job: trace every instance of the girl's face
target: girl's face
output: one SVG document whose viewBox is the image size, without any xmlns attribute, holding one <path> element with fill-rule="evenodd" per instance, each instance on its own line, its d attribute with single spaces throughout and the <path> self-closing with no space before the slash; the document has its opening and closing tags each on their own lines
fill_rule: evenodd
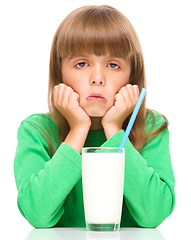
<svg viewBox="0 0 191 240">
<path fill-rule="evenodd" d="M 114 104 L 114 99 L 115 95 L 120 89 L 122 87 L 128 84 L 131 70 L 130 63 L 127 59 L 108 55 L 101 56 L 82 54 L 77 54 L 70 57 L 62 59 L 62 73 L 63 83 L 71 87 L 74 91 L 78 93 L 80 97 L 79 100 L 79 104 L 90 117 L 103 117 L 109 108 L 110 109 Z"/>
</svg>

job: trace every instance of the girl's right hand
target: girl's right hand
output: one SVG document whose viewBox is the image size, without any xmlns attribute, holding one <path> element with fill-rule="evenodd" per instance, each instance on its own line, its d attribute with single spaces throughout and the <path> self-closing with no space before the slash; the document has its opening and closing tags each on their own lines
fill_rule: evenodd
<svg viewBox="0 0 191 240">
<path fill-rule="evenodd" d="M 57 109 L 63 116 L 67 121 L 70 127 L 70 130 L 83 128 L 89 130 L 90 126 L 91 126 L 91 122 L 90 118 L 82 108 L 80 107 L 79 102 L 79 95 L 70 87 L 62 83 L 61 84 L 54 86 L 53 95 L 54 100 L 54 104 Z"/>
</svg>

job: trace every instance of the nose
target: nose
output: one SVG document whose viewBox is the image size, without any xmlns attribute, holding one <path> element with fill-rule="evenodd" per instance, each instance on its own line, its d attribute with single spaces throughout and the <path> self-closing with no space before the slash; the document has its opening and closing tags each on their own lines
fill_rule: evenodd
<svg viewBox="0 0 191 240">
<path fill-rule="evenodd" d="M 92 74 L 90 78 L 90 85 L 104 86 L 106 82 L 106 81 L 103 71 L 100 70 L 102 69 L 96 69 Z"/>
<path fill-rule="evenodd" d="M 103 81 L 101 80 L 96 79 L 91 81 L 91 85 L 103 85 Z"/>
</svg>

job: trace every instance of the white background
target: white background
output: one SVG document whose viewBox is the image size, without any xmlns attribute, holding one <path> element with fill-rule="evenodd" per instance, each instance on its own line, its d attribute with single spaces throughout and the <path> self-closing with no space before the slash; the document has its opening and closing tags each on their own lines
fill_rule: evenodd
<svg viewBox="0 0 191 240">
<path fill-rule="evenodd" d="M 14 180 L 13 165 L 14 157 L 17 141 L 16 133 L 21 121 L 28 116 L 35 113 L 48 111 L 47 104 L 47 94 L 49 59 L 50 48 L 53 36 L 58 26 L 65 16 L 78 7 L 95 4 L 97 5 L 104 4 L 112 5 L 122 11 L 132 23 L 139 36 L 145 59 L 147 82 L 147 107 L 154 109 L 164 114 L 170 122 L 170 147 L 174 172 L 176 180 L 176 204 L 173 214 L 157 228 L 168 240 L 185 234 L 185 239 L 190 239 L 191 234 L 189 233 L 191 209 L 190 205 L 191 201 L 190 170 L 191 165 L 190 146 L 191 140 L 190 113 L 191 61 L 191 16 L 190 12 L 191 8 L 190 1 L 182 0 L 178 1 L 168 0 L 155 1 L 151 0 L 111 1 L 113 0 L 103 1 L 99 0 L 95 1 L 87 0 L 76 1 L 54 0 L 50 1 L 40 0 L 26 1 L 16 0 L 7 0 L 0 3 L 0 100 L 1 106 L 0 110 L 1 124 L 1 152 L 0 183 L 1 191 L 0 204 L 1 228 L 7 232 L 2 239 L 11 239 L 10 235 L 16 239 L 24 239 L 33 228 L 27 222 L 18 211 L 16 203 L 17 193 Z"/>
</svg>

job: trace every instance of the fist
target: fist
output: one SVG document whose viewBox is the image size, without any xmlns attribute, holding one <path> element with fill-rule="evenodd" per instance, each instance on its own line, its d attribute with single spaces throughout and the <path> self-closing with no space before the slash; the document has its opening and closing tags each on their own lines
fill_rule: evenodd
<svg viewBox="0 0 191 240">
<path fill-rule="evenodd" d="M 110 130 L 110 133 L 111 133 L 113 128 L 113 134 L 122 129 L 122 127 L 123 123 L 128 116 L 132 113 L 135 106 L 137 102 L 139 95 L 139 89 L 137 85 L 135 85 L 127 84 L 127 85 L 121 88 L 116 94 L 114 98 L 114 104 L 106 113 L 102 119 L 102 124 L 104 128 L 107 137 L 107 133 L 108 132 L 109 133 Z M 109 135 L 111 135 L 112 134 L 108 134 Z"/>
<path fill-rule="evenodd" d="M 53 92 L 54 104 L 57 109 L 63 116 L 67 121 L 70 127 L 70 129 L 84 126 L 90 127 L 91 123 L 91 121 L 89 117 L 84 110 L 80 107 L 79 102 L 79 94 L 75 92 L 72 88 L 62 83 L 60 84 L 55 86 Z"/>
</svg>

